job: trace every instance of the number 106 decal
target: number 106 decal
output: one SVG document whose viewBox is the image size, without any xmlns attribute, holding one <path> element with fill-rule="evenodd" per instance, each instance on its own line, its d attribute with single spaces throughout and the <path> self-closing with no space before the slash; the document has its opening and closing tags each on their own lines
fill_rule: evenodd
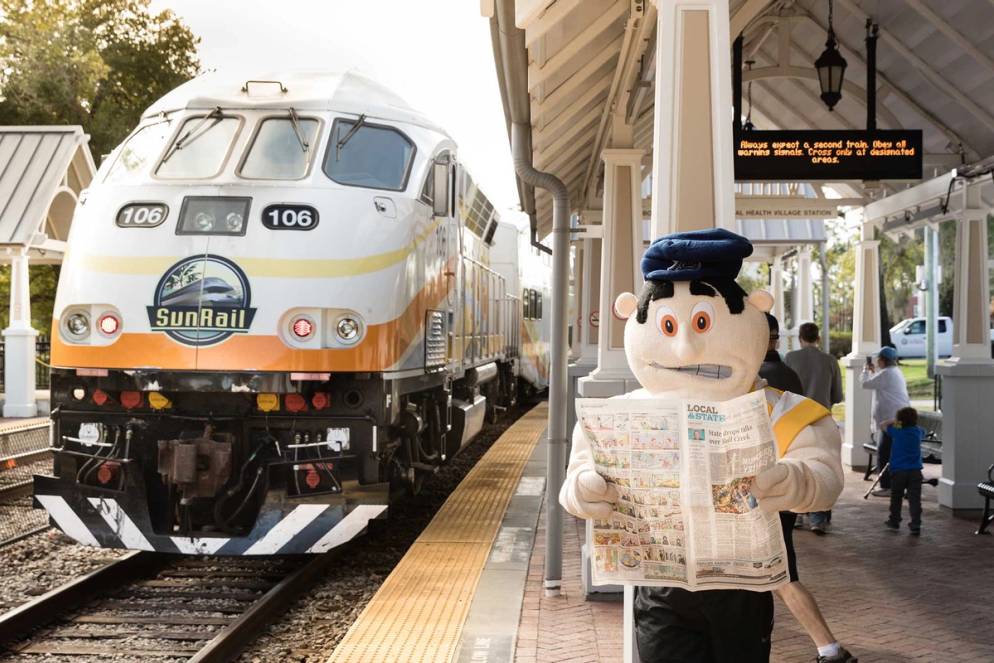
<svg viewBox="0 0 994 663">
<path fill-rule="evenodd" d="M 262 222 L 265 227 L 276 230 L 310 230 L 317 226 L 319 221 L 318 211 L 313 207 L 306 205 L 284 204 L 276 204 L 265 207 L 262 213 Z"/>
<path fill-rule="evenodd" d="M 167 216 L 168 212 L 166 205 L 159 203 L 131 203 L 121 208 L 117 214 L 116 222 L 119 227 L 138 227 L 149 228 L 161 225 Z"/>
</svg>

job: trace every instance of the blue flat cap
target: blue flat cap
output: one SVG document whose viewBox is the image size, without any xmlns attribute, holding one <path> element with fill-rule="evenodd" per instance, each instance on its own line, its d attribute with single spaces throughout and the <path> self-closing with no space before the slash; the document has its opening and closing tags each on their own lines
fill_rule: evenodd
<svg viewBox="0 0 994 663">
<path fill-rule="evenodd" d="M 889 346 L 884 346 L 878 353 L 879 357 L 892 361 L 897 359 L 897 352 L 893 347 Z"/>
<path fill-rule="evenodd" d="M 753 251 L 752 244 L 745 238 L 720 227 L 672 234 L 655 240 L 646 251 L 640 264 L 645 280 L 681 281 L 719 279 L 733 279 L 738 275 L 743 259 L 751 255 Z"/>
</svg>

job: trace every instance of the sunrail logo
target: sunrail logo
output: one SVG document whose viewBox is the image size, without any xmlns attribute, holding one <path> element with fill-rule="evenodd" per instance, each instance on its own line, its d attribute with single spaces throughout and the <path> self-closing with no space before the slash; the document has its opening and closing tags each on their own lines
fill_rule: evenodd
<svg viewBox="0 0 994 663">
<path fill-rule="evenodd" d="M 250 285 L 244 272 L 233 262 L 220 256 L 209 254 L 185 259 L 170 267 L 159 281 L 154 294 L 153 305 L 147 307 L 151 330 L 164 332 L 179 343 L 191 346 L 204 346 L 219 343 L 236 333 L 245 333 L 250 329 L 256 309 L 250 306 L 251 298 Z"/>
</svg>

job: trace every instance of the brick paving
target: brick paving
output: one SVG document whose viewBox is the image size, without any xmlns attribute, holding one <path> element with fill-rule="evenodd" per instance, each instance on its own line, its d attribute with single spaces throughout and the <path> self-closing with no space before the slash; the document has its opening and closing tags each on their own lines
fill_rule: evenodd
<svg viewBox="0 0 994 663">
<path fill-rule="evenodd" d="M 978 537 L 973 534 L 979 518 L 957 519 L 938 507 L 935 488 L 923 486 L 923 534 L 918 538 L 884 529 L 888 500 L 872 497 L 865 502 L 861 495 L 869 485 L 861 480 L 861 473 L 848 473 L 845 491 L 833 511 L 833 531 L 822 538 L 806 531 L 794 531 L 801 580 L 812 591 L 836 636 L 865 663 L 994 661 L 994 615 L 991 610 L 994 593 L 994 537 Z M 582 662 L 621 662 L 621 603 L 583 601 L 579 580 L 579 552 L 583 524 L 567 516 L 564 534 L 564 583 L 561 597 L 544 597 L 542 587 L 545 526 L 541 523 L 531 563 L 518 635 L 516 661 L 523 663 Z M 777 600 L 772 662 L 791 663 L 814 660 L 815 647 L 784 606 Z M 928 465 L 925 476 L 939 476 L 939 466 Z"/>
</svg>

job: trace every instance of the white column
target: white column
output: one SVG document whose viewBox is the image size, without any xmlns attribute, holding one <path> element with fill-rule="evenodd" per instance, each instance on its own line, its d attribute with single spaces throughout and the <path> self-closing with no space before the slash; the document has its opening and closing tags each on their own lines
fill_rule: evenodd
<svg viewBox="0 0 994 663">
<path fill-rule="evenodd" d="M 797 265 L 798 275 L 797 286 L 794 292 L 794 327 L 799 328 L 802 323 L 814 321 L 813 285 L 811 272 L 812 264 L 811 248 L 806 246 L 800 249 L 797 255 Z"/>
<path fill-rule="evenodd" d="M 35 389 L 35 343 L 38 332 L 31 327 L 29 261 L 26 248 L 14 248 L 11 260 L 10 325 L 2 331 L 5 341 L 5 400 L 3 410 L 3 417 L 32 417 L 37 415 L 37 409 Z"/>
<path fill-rule="evenodd" d="M 938 487 L 939 505 L 954 509 L 981 508 L 982 500 L 976 490 L 977 483 L 986 476 L 986 468 L 992 463 L 990 437 L 994 423 L 994 363 L 991 358 L 989 334 L 989 310 L 990 305 L 986 216 L 990 212 L 981 203 L 979 186 L 967 186 L 964 192 L 964 211 L 958 220 L 955 248 L 953 325 L 954 341 L 952 357 L 936 362 L 936 372 L 942 377 L 943 443 L 942 476 Z"/>
<path fill-rule="evenodd" d="M 770 268 L 770 292 L 774 299 L 774 306 L 771 314 L 776 318 L 781 327 L 785 331 L 786 320 L 785 319 L 785 306 L 783 280 L 783 265 L 781 257 L 777 256 L 773 261 Z"/>
<path fill-rule="evenodd" d="M 844 360 L 845 368 L 845 427 L 842 454 L 843 463 L 855 469 L 865 468 L 869 459 L 862 445 L 870 440 L 871 424 L 871 392 L 862 388 L 859 378 L 867 357 L 880 350 L 879 342 L 881 329 L 879 302 L 879 241 L 872 239 L 874 230 L 872 226 L 862 224 L 861 239 L 856 245 L 856 259 L 854 285 L 855 297 L 853 320 L 852 351 Z"/>
<path fill-rule="evenodd" d="M 642 150 L 627 148 L 608 148 L 601 153 L 605 164 L 603 214 L 601 248 L 601 282 L 599 308 L 597 367 L 587 377 L 579 379 L 578 392 L 585 397 L 606 397 L 616 395 L 637 387 L 624 352 L 624 321 L 613 314 L 613 305 L 617 296 L 624 292 L 638 293 L 641 287 L 639 260 L 641 256 L 641 195 L 640 191 Z"/>
<path fill-rule="evenodd" d="M 727 0 L 654 0 L 657 7 L 652 210 L 652 237 L 657 238 L 670 233 L 718 226 L 734 229 L 734 187 L 729 6 Z"/>
<path fill-rule="evenodd" d="M 601 240 L 597 238 L 586 238 L 582 240 L 584 258 L 581 279 L 583 284 L 581 296 L 580 314 L 581 318 L 579 326 L 582 330 L 580 341 L 580 356 L 576 363 L 588 365 L 592 367 L 596 365 L 599 339 L 601 252 Z"/>
</svg>

